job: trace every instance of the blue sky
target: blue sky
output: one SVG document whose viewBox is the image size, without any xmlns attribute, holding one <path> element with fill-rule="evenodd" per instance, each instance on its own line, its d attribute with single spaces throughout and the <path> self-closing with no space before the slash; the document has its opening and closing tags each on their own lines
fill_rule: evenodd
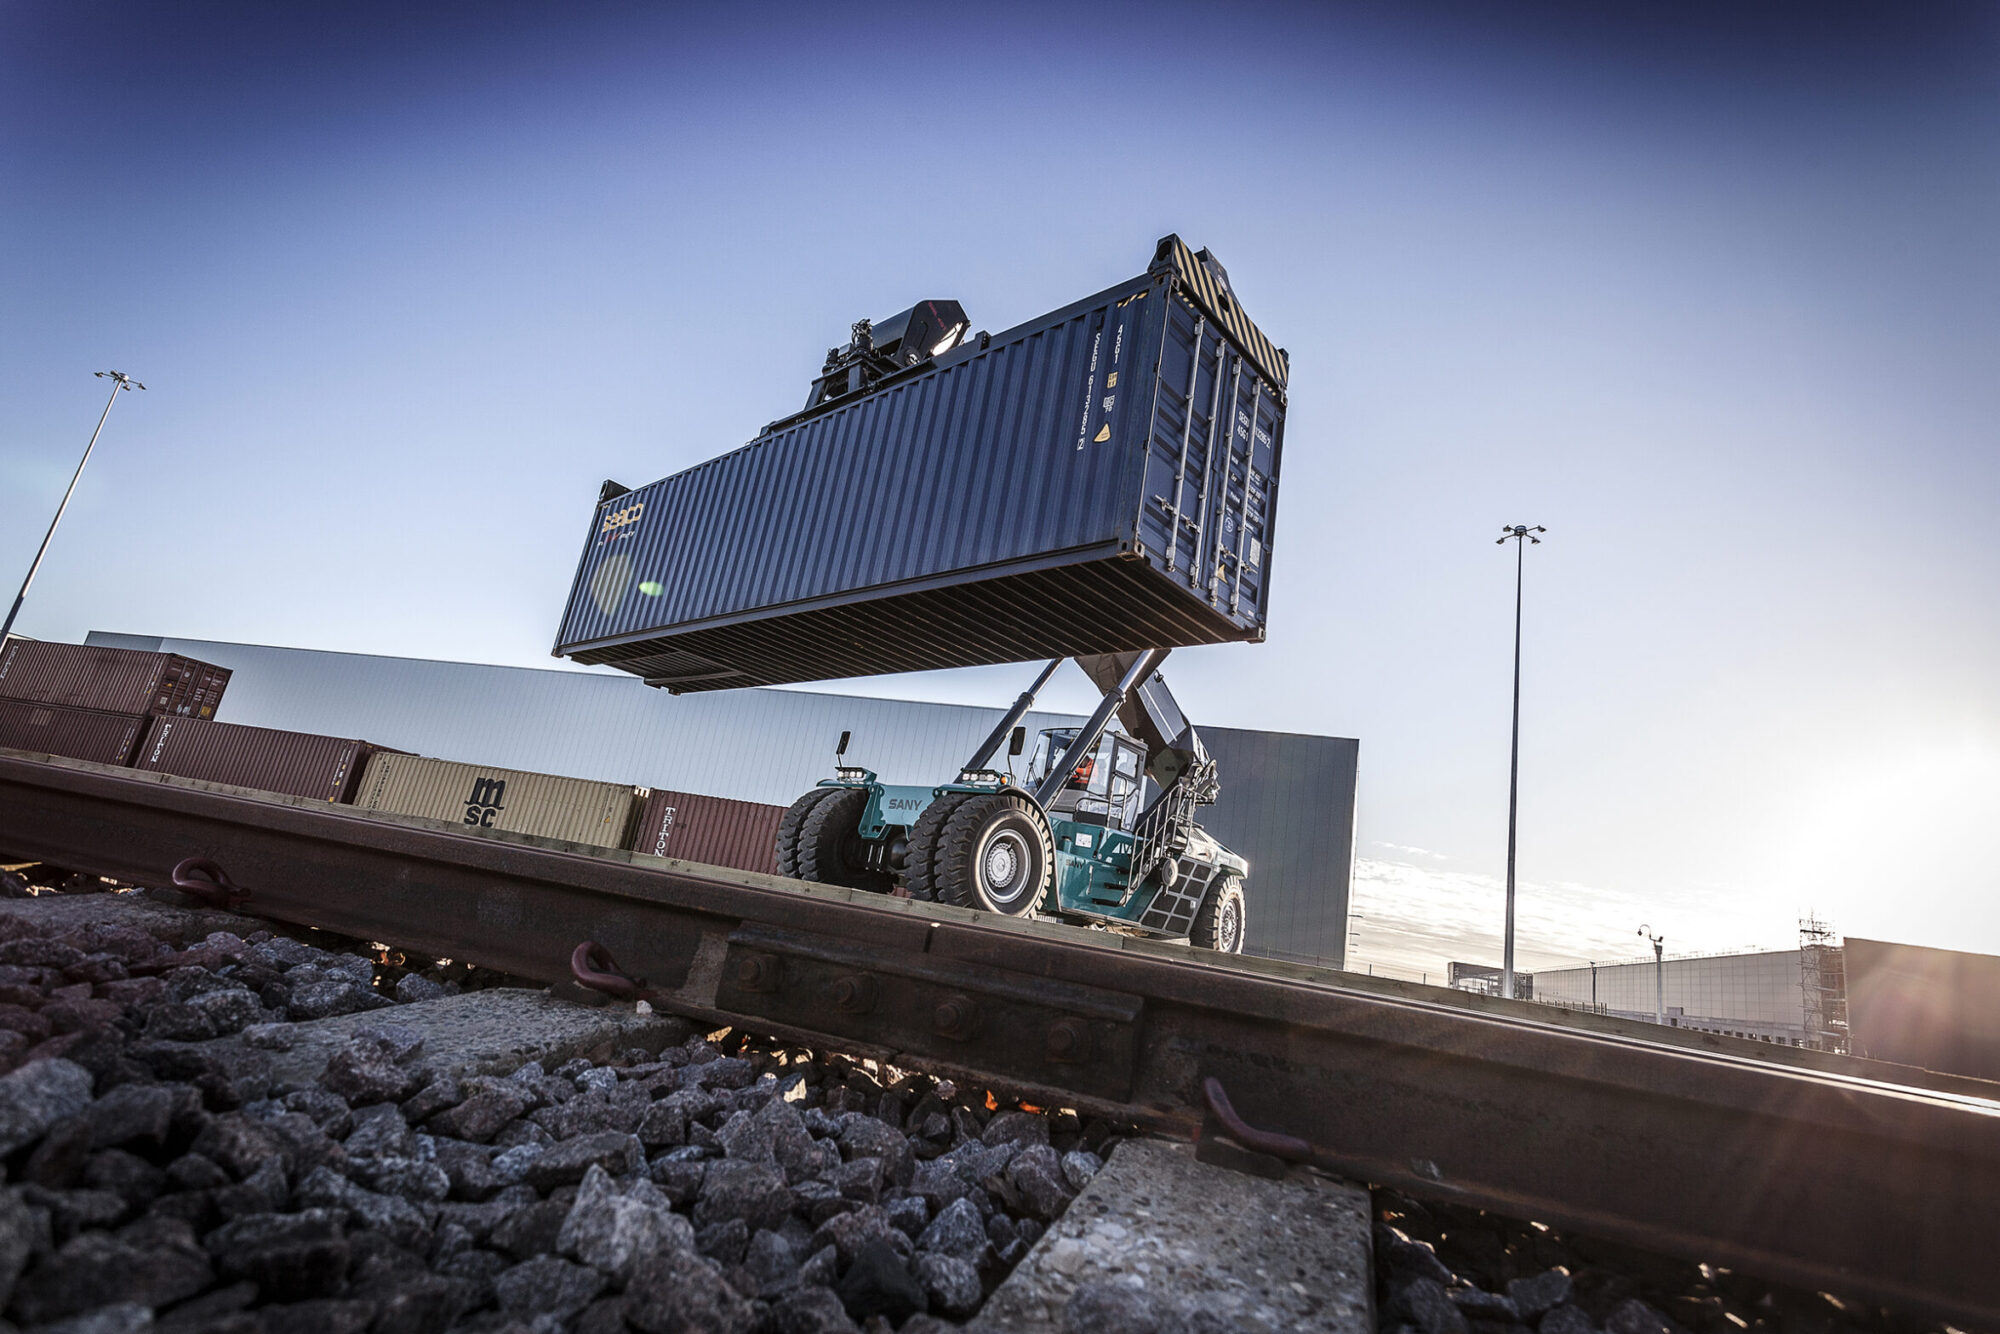
<svg viewBox="0 0 2000 1334">
<path fill-rule="evenodd" d="M 0 21 L 0 571 L 23 570 L 102 401 L 93 369 L 127 369 L 152 387 L 121 402 L 18 628 L 56 639 L 107 629 L 543 666 L 599 479 L 645 482 L 728 449 L 800 402 L 822 355 L 854 319 L 949 295 L 996 331 L 1137 272 L 1168 230 L 1213 249 L 1293 367 L 1270 642 L 1178 653 L 1169 674 L 1197 719 L 1361 738 L 1361 958 L 1416 970 L 1484 949 L 1504 850 L 1512 556 L 1491 540 L 1510 521 L 1552 529 L 1530 556 L 1522 781 L 1523 964 L 1608 952 L 1644 919 L 1688 949 L 1786 943 L 1809 906 L 1851 933 L 2000 951 L 2000 745 L 1994 423 L 2000 420 L 2000 27 L 1980 6 L 1484 5 L 989 8 L 917 12 L 812 7 L 9 4 Z M 1001 704 L 1031 668 L 858 682 L 883 693 Z M 1080 676 L 1049 702 L 1077 708 Z"/>
</svg>

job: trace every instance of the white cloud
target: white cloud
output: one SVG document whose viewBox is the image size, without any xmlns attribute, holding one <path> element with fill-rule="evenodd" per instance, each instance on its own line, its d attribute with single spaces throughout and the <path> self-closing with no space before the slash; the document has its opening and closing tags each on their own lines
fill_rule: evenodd
<svg viewBox="0 0 2000 1334">
<path fill-rule="evenodd" d="M 1430 851 L 1422 848 L 1379 841 L 1375 841 L 1373 846 L 1445 862 L 1451 859 L 1447 855 Z"/>
<path fill-rule="evenodd" d="M 1649 948 L 1636 932 L 1642 921 L 1666 937 L 1670 954 L 1790 947 L 1797 942 L 1795 916 L 1766 909 L 1745 912 L 1738 898 L 1693 885 L 1672 896 L 1646 896 L 1619 889 L 1560 882 L 1520 880 L 1516 898 L 1516 966 L 1524 971 L 1638 957 Z M 1497 877 L 1381 859 L 1357 859 L 1351 909 L 1349 967 L 1362 972 L 1371 964 L 1392 975 L 1441 981 L 1451 960 L 1498 964 L 1502 958 L 1505 906 L 1504 882 Z"/>
</svg>

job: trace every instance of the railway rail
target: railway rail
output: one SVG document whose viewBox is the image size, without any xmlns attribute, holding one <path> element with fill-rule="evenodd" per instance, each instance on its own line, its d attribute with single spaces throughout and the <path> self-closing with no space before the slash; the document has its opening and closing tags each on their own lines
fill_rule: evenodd
<svg viewBox="0 0 2000 1334">
<path fill-rule="evenodd" d="M 1817 1054 L 1774 1062 L 1726 1039 L 1664 1041 L 1501 1003 L 1471 1009 L 1318 971 L 667 860 L 490 832 L 0 750 L 0 849 L 140 885 L 181 884 L 257 915 L 482 964 L 551 983 L 576 983 L 699 1018 L 989 1084 L 1026 1097 L 1200 1138 L 1204 1153 L 1256 1170 L 1285 1158 L 1425 1197 L 1476 1206 L 1963 1324 L 2000 1324 L 2000 1269 L 1989 1261 L 2000 1183 L 2000 1088 Z"/>
</svg>

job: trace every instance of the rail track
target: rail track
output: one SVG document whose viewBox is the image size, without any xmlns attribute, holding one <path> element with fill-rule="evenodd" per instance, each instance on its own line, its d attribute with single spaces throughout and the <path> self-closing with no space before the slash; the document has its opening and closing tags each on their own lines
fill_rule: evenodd
<svg viewBox="0 0 2000 1334">
<path fill-rule="evenodd" d="M 1256 1170 L 1284 1158 L 1428 1197 L 1502 1212 L 1966 1325 L 2000 1324 L 2000 1269 L 1989 1258 L 2000 1198 L 2000 1091 L 1988 1084 L 1803 1052 L 1774 1061 L 1754 1045 L 1705 1035 L 1641 1036 L 1635 1026 L 1498 1002 L 1473 1003 L 1410 987 L 1366 987 L 1343 975 L 737 872 L 394 816 L 0 750 L 0 849 L 136 884 L 182 883 L 262 917 L 395 944 L 558 984 L 582 984 L 705 1020 L 884 1059 L 1200 1139 L 1204 1153 Z"/>
</svg>

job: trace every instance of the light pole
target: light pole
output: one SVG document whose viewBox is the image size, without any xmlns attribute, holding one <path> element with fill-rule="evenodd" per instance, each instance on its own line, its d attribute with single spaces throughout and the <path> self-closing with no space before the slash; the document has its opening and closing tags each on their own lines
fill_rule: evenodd
<svg viewBox="0 0 2000 1334">
<path fill-rule="evenodd" d="M 1639 935 L 1649 940 L 1652 946 L 1656 963 L 1656 1024 L 1665 1025 L 1663 989 L 1663 936 L 1651 936 L 1649 926 L 1643 923 L 1638 931 Z"/>
<path fill-rule="evenodd" d="M 0 623 L 0 647 L 4 644 L 53 536 L 93 450 L 106 419 L 120 392 L 134 388 L 143 390 L 147 387 L 121 372 L 114 370 L 94 373 L 99 378 L 111 378 L 114 382 L 110 396 L 76 470 L 4 623 Z"/>
<path fill-rule="evenodd" d="M 1502 544 L 1511 540 L 1517 542 L 1517 590 L 1515 636 L 1508 839 L 1506 869 L 1506 905 L 1502 989 L 1502 997 L 1513 998 L 1515 994 L 1514 975 L 1517 823 L 1522 595 L 1525 544 L 1540 544 L 1540 539 L 1532 534 L 1546 532 L 1542 526 L 1513 525 L 1503 527 L 1504 536 L 1495 543 Z"/>
</svg>

